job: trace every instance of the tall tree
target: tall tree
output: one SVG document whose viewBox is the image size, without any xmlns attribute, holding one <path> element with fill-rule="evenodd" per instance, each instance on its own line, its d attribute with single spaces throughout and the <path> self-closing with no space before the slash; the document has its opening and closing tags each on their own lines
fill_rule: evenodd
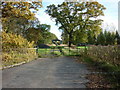
<svg viewBox="0 0 120 90">
<path fill-rule="evenodd" d="M 64 31 L 63 33 L 62 31 L 61 39 L 62 37 L 63 44 L 67 44 L 69 40 L 68 34 Z"/>
<path fill-rule="evenodd" d="M 115 33 L 114 32 L 106 31 L 104 32 L 105 40 L 105 45 L 114 45 L 115 43 Z"/>
<path fill-rule="evenodd" d="M 96 26 L 96 22 L 98 24 L 99 22 L 99 25 L 102 20 L 98 19 L 95 19 L 99 16 L 104 15 L 103 12 L 103 11 L 105 8 L 105 7 L 97 2 L 64 2 L 60 5 L 55 6 L 54 4 L 47 6 L 47 8 L 46 13 L 47 13 L 56 21 L 56 25 L 60 24 L 58 25 L 60 26 L 59 29 L 60 29 L 67 32 L 67 33 L 69 37 L 69 47 L 70 47 L 72 42 L 71 41 L 73 37 L 73 32 L 76 28 L 80 28 L 78 29 L 82 31 L 89 30 L 91 29 L 87 27 L 89 27 Z"/>
<path fill-rule="evenodd" d="M 87 33 L 82 31 L 81 33 L 81 30 L 77 29 L 79 30 L 75 30 L 73 33 L 73 37 L 72 41 L 73 39 L 73 44 L 75 44 L 75 45 L 79 43 L 86 43 L 88 41 L 87 38 Z"/>
<path fill-rule="evenodd" d="M 89 31 L 87 34 L 88 38 L 87 36 L 88 40 L 88 44 L 96 44 L 96 38 L 93 32 Z"/>
<path fill-rule="evenodd" d="M 104 33 L 105 39 L 105 45 L 108 45 L 107 39 L 108 37 L 108 33 L 106 29 L 105 29 Z"/>
<path fill-rule="evenodd" d="M 30 28 L 26 30 L 25 33 L 25 38 L 29 41 L 34 41 L 36 45 L 38 41 L 38 40 L 43 39 L 42 34 L 40 29 L 32 28 Z"/>
<path fill-rule="evenodd" d="M 97 40 L 97 44 L 101 45 L 105 45 L 106 41 L 106 39 L 103 32 L 102 32 L 98 35 Z"/>
<path fill-rule="evenodd" d="M 26 30 L 25 31 L 24 35 L 25 33 L 25 39 L 26 37 L 28 41 L 34 41 L 36 45 L 37 44 L 41 44 L 42 43 L 47 44 L 52 42 L 52 40 L 57 38 L 56 35 L 50 32 L 50 27 L 52 26 L 45 24 L 40 24 L 36 26 L 35 24 L 33 27 L 29 28 Z"/>
<path fill-rule="evenodd" d="M 111 45 L 115 45 L 116 40 L 115 42 L 116 37 L 115 39 L 116 36 L 115 32 L 111 32 Z"/>
<path fill-rule="evenodd" d="M 13 32 L 18 34 L 19 32 L 19 35 L 22 31 L 20 30 L 27 28 L 25 27 L 29 28 L 26 26 L 30 26 L 28 24 L 30 23 L 28 22 L 35 21 L 36 17 L 35 19 L 35 12 L 32 11 L 37 11 L 41 6 L 41 2 L 30 2 L 32 3 L 24 2 L 1 2 L 1 6 L 0 7 L 2 11 L 2 20 L 3 30 L 7 32 Z"/>
<path fill-rule="evenodd" d="M 117 44 L 120 44 L 120 36 L 117 30 L 116 32 L 116 36 L 115 37 L 117 41 Z"/>
<path fill-rule="evenodd" d="M 39 43 L 44 43 L 45 45 L 47 41 L 48 43 L 48 39 L 50 35 L 50 31 L 49 33 L 51 26 L 50 25 L 44 24 L 39 24 L 41 25 L 37 25 L 37 29 L 39 29 L 42 35 L 42 37 L 43 38 L 39 39 Z"/>
</svg>

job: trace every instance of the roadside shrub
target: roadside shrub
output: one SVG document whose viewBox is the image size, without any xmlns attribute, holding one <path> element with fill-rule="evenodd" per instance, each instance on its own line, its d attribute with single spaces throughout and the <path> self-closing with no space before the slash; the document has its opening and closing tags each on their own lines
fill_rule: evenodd
<svg viewBox="0 0 120 90">
<path fill-rule="evenodd" d="M 12 33 L 8 33 L 2 32 L 2 47 L 3 51 L 6 51 L 10 50 L 14 48 L 14 49 L 17 48 L 32 48 L 34 44 L 34 42 L 29 42 L 21 36 L 19 35 L 14 34 Z"/>
<path fill-rule="evenodd" d="M 87 62 L 92 64 L 93 65 L 98 69 L 101 71 L 101 69 L 104 73 L 104 71 L 108 73 L 104 74 L 105 75 L 107 79 L 105 80 L 109 80 L 111 82 L 112 86 L 112 87 L 119 88 L 120 86 L 120 77 L 119 79 L 120 75 L 120 46 L 116 46 L 118 45 L 114 46 L 90 46 L 88 49 L 88 50 L 81 51 L 81 55 L 82 57 L 80 58 Z"/>
<path fill-rule="evenodd" d="M 18 35 L 11 33 L 2 32 L 2 65 L 3 67 L 6 66 L 15 64 L 23 62 L 23 61 L 26 62 L 30 61 L 36 58 L 37 57 L 36 50 L 32 47 L 34 46 L 34 42 L 29 42 L 21 36 L 19 35 Z"/>
<path fill-rule="evenodd" d="M 101 62 L 106 62 L 107 64 L 111 64 L 115 66 L 120 66 L 120 46 L 116 46 L 118 45 L 114 46 L 92 46 L 89 48 L 88 49 L 87 51 L 86 49 L 86 53 L 82 53 L 83 55 L 87 55 L 87 56 L 92 58 L 94 61 Z"/>
</svg>

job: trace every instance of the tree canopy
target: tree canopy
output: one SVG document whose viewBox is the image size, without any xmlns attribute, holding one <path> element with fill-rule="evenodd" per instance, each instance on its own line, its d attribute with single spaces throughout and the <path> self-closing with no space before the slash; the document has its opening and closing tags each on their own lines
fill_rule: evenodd
<svg viewBox="0 0 120 90">
<path fill-rule="evenodd" d="M 29 2 L 31 3 L 27 2 L 2 2 L 1 4 L 2 14 L 2 18 L 11 17 L 11 16 L 14 17 L 12 16 L 17 17 L 25 17 L 27 19 L 32 19 L 34 15 L 34 12 L 31 11 L 36 11 L 40 8 L 41 8 L 42 5 L 41 2 Z"/>
<path fill-rule="evenodd" d="M 91 30 L 94 28 L 100 28 L 101 22 L 102 20 L 101 19 L 97 19 L 97 17 L 102 16 L 104 15 L 103 10 L 105 10 L 105 7 L 97 2 L 64 2 L 60 5 L 55 6 L 54 4 L 47 6 L 47 8 L 46 13 L 50 15 L 52 19 L 53 17 L 54 21 L 55 19 L 56 25 L 59 25 L 59 29 L 63 30 L 63 32 L 66 32 L 68 34 L 69 38 L 69 46 L 71 46 L 73 35 L 73 32 L 77 29 L 81 31 L 81 32 Z"/>
<path fill-rule="evenodd" d="M 36 18 L 35 14 L 38 10 L 38 9 L 42 7 L 42 3 L 40 2 L 3 2 L 1 3 L 2 17 L 2 24 L 3 28 L 2 28 L 4 32 L 9 33 L 13 33 L 21 36 L 31 42 L 33 41 L 36 43 L 34 44 L 41 43 L 51 43 L 53 38 L 54 39 L 58 37 L 52 33 L 50 33 L 50 27 L 52 26 L 45 24 L 41 24 L 39 20 L 37 19 L 39 18 Z"/>
<path fill-rule="evenodd" d="M 36 20 L 35 13 L 34 11 L 38 11 L 39 7 L 40 9 L 42 5 L 41 2 L 29 2 L 31 3 L 27 2 L 1 2 L 1 7 L 0 5 L 2 12 L 2 19 L 3 31 L 9 32 L 13 32 L 17 34 L 23 34 L 24 30 L 25 30 L 32 24 L 30 24 L 31 22 Z"/>
</svg>

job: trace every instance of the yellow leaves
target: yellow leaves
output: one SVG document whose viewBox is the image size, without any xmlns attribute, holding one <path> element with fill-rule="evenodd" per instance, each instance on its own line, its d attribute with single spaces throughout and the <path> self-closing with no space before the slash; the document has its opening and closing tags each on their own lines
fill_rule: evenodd
<svg viewBox="0 0 120 90">
<path fill-rule="evenodd" d="M 21 36 L 19 35 L 18 35 L 11 33 L 2 32 L 2 52 L 3 50 L 2 57 L 2 66 L 7 66 L 12 65 L 16 63 L 19 63 L 24 61 L 28 62 L 26 61 L 30 60 L 28 61 L 33 60 L 37 57 L 35 49 L 30 49 L 28 48 L 33 48 L 34 42 L 29 42 Z"/>
<path fill-rule="evenodd" d="M 21 36 L 19 35 L 17 35 L 15 34 L 2 32 L 2 38 L 3 42 L 2 40 L 3 47 L 2 45 L 3 49 L 3 51 L 7 49 L 8 50 L 11 48 L 26 48 L 24 47 L 28 48 L 32 48 L 34 43 L 35 42 L 30 43 L 32 42 L 29 42 Z"/>
<path fill-rule="evenodd" d="M 7 61 L 7 60 L 11 60 L 12 57 L 10 57 L 12 56 L 7 53 L 3 53 L 5 54 L 2 54 L 2 60 Z"/>
<path fill-rule="evenodd" d="M 30 18 L 34 17 L 34 15 L 31 11 L 30 9 L 34 9 L 34 10 L 38 11 L 38 8 L 41 7 L 41 4 L 37 2 L 30 2 L 32 3 L 24 2 L 4 2 L 4 4 L 2 4 L 3 8 L 2 9 L 2 17 L 6 18 L 7 17 L 13 16 L 17 17 L 21 17 L 21 16 L 26 18 L 28 16 L 30 17 L 27 19 L 32 19 Z"/>
<path fill-rule="evenodd" d="M 79 7 L 79 4 L 75 4 L 76 7 Z"/>
<path fill-rule="evenodd" d="M 65 2 L 62 3 L 64 4 L 62 5 L 67 6 L 67 3 Z"/>
</svg>

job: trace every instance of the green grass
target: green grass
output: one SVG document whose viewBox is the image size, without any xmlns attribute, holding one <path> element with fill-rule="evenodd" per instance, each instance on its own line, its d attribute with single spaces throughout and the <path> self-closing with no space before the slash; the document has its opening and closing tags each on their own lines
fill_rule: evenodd
<svg viewBox="0 0 120 90">
<path fill-rule="evenodd" d="M 63 56 L 74 56 L 79 55 L 79 51 L 82 49 L 88 48 L 89 47 L 80 46 L 74 49 L 70 48 L 70 51 L 68 46 L 67 48 L 66 46 L 66 48 L 63 46 L 49 46 L 52 48 L 39 48 L 38 51 L 38 56 L 40 57 L 44 57 L 45 54 L 46 56 L 52 54 L 50 55 L 54 54 L 52 55 Z M 58 50 L 61 49 L 62 51 L 62 53 Z"/>
<path fill-rule="evenodd" d="M 59 50 L 59 49 L 56 48 L 56 49 L 49 48 L 41 49 L 42 48 L 38 49 L 38 55 L 39 57 L 43 57 L 56 56 L 60 56 L 61 54 Z"/>
<path fill-rule="evenodd" d="M 99 62 L 101 61 L 94 61 L 92 58 L 88 57 L 84 57 L 83 61 L 96 66 L 97 67 L 103 70 L 103 71 L 110 72 L 120 72 L 120 67 L 119 66 L 115 66 L 106 62 L 101 62 L 103 61 Z"/>
<path fill-rule="evenodd" d="M 43 49 L 45 48 L 41 49 L 42 48 L 38 49 L 38 56 L 41 57 L 46 54 L 50 54 L 50 50 L 52 49 L 45 49 L 47 48 Z"/>
<path fill-rule="evenodd" d="M 62 49 L 64 53 L 64 56 L 79 56 L 80 54 L 79 53 L 79 49 L 70 49 L 69 51 L 69 48 L 65 48 L 63 49 Z"/>
<path fill-rule="evenodd" d="M 83 48 L 83 49 L 87 48 L 88 49 L 90 47 L 86 46 L 77 46 L 77 48 Z"/>
</svg>

